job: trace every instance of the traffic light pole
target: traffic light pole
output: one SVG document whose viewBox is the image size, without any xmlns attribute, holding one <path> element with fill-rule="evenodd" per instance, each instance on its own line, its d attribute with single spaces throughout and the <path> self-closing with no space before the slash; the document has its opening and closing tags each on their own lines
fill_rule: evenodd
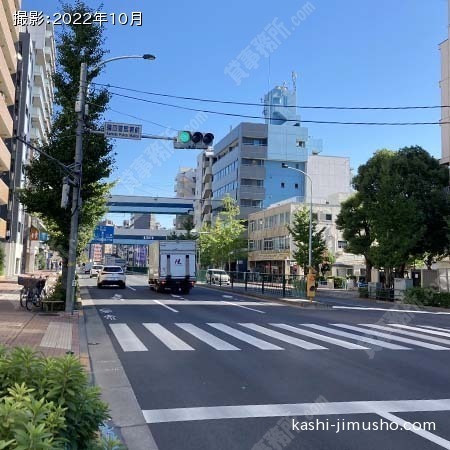
<svg viewBox="0 0 450 450">
<path fill-rule="evenodd" d="M 83 156 L 83 149 L 84 119 L 86 99 L 87 75 L 87 63 L 81 63 L 80 76 L 80 82 L 78 99 L 75 110 L 77 114 L 77 122 L 76 137 L 75 156 L 73 172 L 74 184 L 72 194 L 71 225 L 70 229 L 69 252 L 67 269 L 66 300 L 65 312 L 73 313 L 74 308 L 75 290 L 76 285 L 75 274 L 77 251 L 79 218 L 81 203 L 82 164 Z"/>
</svg>

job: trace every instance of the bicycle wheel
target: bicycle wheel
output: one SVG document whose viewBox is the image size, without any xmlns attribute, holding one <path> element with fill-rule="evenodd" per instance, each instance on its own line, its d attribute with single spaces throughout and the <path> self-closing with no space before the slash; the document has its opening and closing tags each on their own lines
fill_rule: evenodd
<svg viewBox="0 0 450 450">
<path fill-rule="evenodd" d="M 27 307 L 26 306 L 26 301 L 28 294 L 28 288 L 27 290 L 24 286 L 21 290 L 20 295 L 20 306 L 23 308 Z"/>
<path fill-rule="evenodd" d="M 40 306 L 40 303 L 38 294 L 35 293 L 27 297 L 26 304 L 26 308 L 28 311 L 32 311 L 33 310 L 33 306 Z"/>
</svg>

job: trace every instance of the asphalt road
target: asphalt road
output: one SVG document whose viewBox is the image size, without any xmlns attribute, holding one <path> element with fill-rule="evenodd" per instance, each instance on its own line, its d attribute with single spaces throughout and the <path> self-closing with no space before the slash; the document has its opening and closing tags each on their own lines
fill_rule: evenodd
<svg viewBox="0 0 450 450">
<path fill-rule="evenodd" d="M 160 450 L 363 449 L 399 449 L 418 450 L 450 448 L 450 315 L 389 310 L 385 305 L 376 305 L 383 310 L 357 309 L 306 309 L 274 303 L 198 286 L 186 297 L 155 293 L 146 286 L 144 276 L 129 275 L 126 289 L 96 289 L 94 280 L 82 280 L 84 298 L 92 299 L 127 375 L 149 428 Z M 419 422 L 429 430 L 406 431 L 409 422 Z"/>
</svg>

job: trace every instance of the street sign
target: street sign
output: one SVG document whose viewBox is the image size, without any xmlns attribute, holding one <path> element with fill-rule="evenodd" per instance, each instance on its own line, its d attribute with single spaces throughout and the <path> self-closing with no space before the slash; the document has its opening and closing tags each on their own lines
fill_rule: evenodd
<svg viewBox="0 0 450 450">
<path fill-rule="evenodd" d="M 142 125 L 130 124 L 111 122 L 105 122 L 104 127 L 104 131 L 105 137 L 114 138 L 129 139 L 140 140 L 142 137 Z"/>
<path fill-rule="evenodd" d="M 38 241 L 39 239 L 39 230 L 37 228 L 33 227 L 31 227 L 30 230 L 30 240 L 34 241 Z"/>
<path fill-rule="evenodd" d="M 90 243 L 93 244 L 111 244 L 113 243 L 114 235 L 114 226 L 97 226 L 94 230 L 94 236 Z"/>
</svg>

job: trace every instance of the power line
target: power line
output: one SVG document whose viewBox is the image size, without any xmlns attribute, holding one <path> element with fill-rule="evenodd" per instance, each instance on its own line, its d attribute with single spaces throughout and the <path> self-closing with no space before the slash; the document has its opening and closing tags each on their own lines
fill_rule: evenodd
<svg viewBox="0 0 450 450">
<path fill-rule="evenodd" d="M 238 105 L 243 106 L 276 107 L 283 106 L 283 108 L 313 109 L 326 110 L 405 110 L 428 109 L 434 109 L 450 107 L 450 106 L 435 105 L 427 106 L 403 106 L 389 107 L 385 106 L 379 107 L 360 107 L 338 106 L 331 106 L 303 105 L 299 106 L 295 105 L 280 105 L 263 103 L 243 102 L 222 100 L 205 98 L 180 96 L 170 94 L 166 94 L 148 91 L 144 91 L 125 87 L 108 84 L 92 83 L 99 86 L 123 90 L 136 93 L 144 94 L 176 99 L 194 101 L 212 103 Z"/>
<path fill-rule="evenodd" d="M 208 110 L 206 110 L 171 104 L 127 95 L 109 91 L 111 95 L 114 95 L 119 97 L 126 98 L 143 102 L 185 110 L 210 114 L 243 118 L 264 120 L 268 118 L 261 116 L 257 116 Z M 442 122 L 438 121 L 432 122 L 358 122 L 336 121 L 330 121 L 289 119 L 285 119 L 284 122 L 298 122 L 318 124 L 354 125 L 383 126 L 405 126 L 428 125 L 433 125 L 448 124 L 449 122 Z M 279 118 L 269 118 L 269 120 L 279 120 Z"/>
</svg>

